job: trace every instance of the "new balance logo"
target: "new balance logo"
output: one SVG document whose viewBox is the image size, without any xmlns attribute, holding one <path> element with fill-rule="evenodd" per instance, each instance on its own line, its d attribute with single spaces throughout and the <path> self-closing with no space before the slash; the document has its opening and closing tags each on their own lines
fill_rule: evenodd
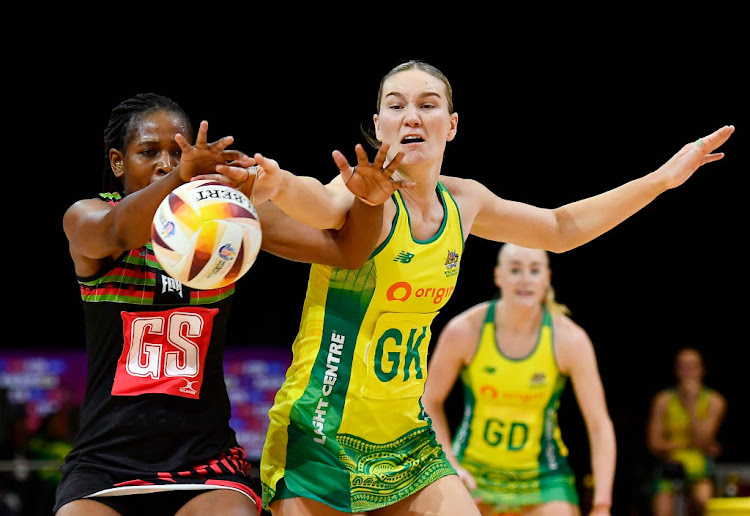
<svg viewBox="0 0 750 516">
<path fill-rule="evenodd" d="M 415 255 L 411 253 L 409 253 L 405 251 L 401 251 L 393 260 L 402 263 L 410 263 L 412 259 Z"/>
</svg>

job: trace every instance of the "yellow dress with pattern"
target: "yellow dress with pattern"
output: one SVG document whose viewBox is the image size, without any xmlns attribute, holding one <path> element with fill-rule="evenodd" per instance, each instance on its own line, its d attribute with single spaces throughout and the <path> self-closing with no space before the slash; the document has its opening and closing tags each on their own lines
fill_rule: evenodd
<svg viewBox="0 0 750 516">
<path fill-rule="evenodd" d="M 412 237 L 408 211 L 398 191 L 392 196 L 397 208 L 390 234 L 360 269 L 352 270 L 312 264 L 299 331 L 293 345 L 293 360 L 270 412 L 270 423 L 261 463 L 264 507 L 275 499 L 299 496 L 317 500 L 343 512 L 361 512 L 391 505 L 444 476 L 455 473 L 442 452 L 421 403 L 427 372 L 427 355 L 433 319 L 451 296 L 456 284 L 464 241 L 458 207 L 441 182 L 436 190 L 444 208 L 444 222 L 434 237 L 424 242 Z"/>
</svg>

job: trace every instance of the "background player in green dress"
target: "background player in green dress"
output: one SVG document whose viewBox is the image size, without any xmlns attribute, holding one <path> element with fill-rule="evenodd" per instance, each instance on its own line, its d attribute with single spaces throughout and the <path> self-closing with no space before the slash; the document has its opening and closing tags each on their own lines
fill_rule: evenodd
<svg viewBox="0 0 750 516">
<path fill-rule="evenodd" d="M 676 355 L 674 363 L 674 372 L 678 385 L 658 392 L 653 398 L 648 423 L 648 447 L 658 460 L 652 505 L 655 516 L 671 516 L 674 512 L 677 485 L 684 485 L 691 500 L 702 512 L 714 493 L 713 474 L 714 459 L 722 450 L 716 439 L 727 408 L 726 400 L 722 394 L 704 385 L 703 380 L 706 371 L 701 353 L 697 349 L 689 347 L 680 350 Z"/>
<path fill-rule="evenodd" d="M 592 515 L 606 516 L 610 512 L 616 453 L 614 429 L 608 411 L 592 343 L 586 332 L 569 317 L 567 307 L 555 302 L 548 257 L 546 251 L 505 244 L 500 250 L 494 273 L 495 284 L 500 290 L 499 298 L 476 305 L 451 319 L 440 334 L 430 365 L 423 403 L 432 420 L 438 441 L 476 500 L 483 516 L 510 510 L 525 514 L 558 516 L 580 514 L 573 472 L 568 464 L 568 450 L 563 441 L 557 419 L 560 397 L 570 378 L 589 436 L 594 487 Z M 465 403 L 462 421 L 452 439 L 443 404 L 459 376 L 462 381 Z"/>
</svg>

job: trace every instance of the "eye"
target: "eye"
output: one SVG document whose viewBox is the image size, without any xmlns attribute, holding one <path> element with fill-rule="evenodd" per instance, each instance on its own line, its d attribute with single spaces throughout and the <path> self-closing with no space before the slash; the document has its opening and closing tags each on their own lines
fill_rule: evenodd
<svg viewBox="0 0 750 516">
<path fill-rule="evenodd" d="M 153 157 L 156 155 L 156 151 L 155 151 L 152 149 L 146 148 L 148 149 L 143 149 L 140 153 L 145 156 L 148 157 Z"/>
<path fill-rule="evenodd" d="M 392 98 L 391 98 L 389 102 L 386 103 L 386 105 L 387 109 L 394 110 L 398 110 L 403 109 L 404 105 L 404 101 L 403 103 L 400 99 Z"/>
</svg>

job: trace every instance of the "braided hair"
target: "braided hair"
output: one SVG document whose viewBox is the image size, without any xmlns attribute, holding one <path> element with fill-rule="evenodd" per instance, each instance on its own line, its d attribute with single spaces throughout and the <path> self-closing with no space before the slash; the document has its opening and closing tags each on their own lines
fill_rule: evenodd
<svg viewBox="0 0 750 516">
<path fill-rule="evenodd" d="M 189 134 L 193 135 L 193 128 L 187 113 L 179 104 L 167 97 L 153 93 L 142 93 L 125 100 L 112 109 L 107 126 L 104 132 L 104 150 L 103 187 L 105 192 L 123 192 L 124 186 L 121 179 L 115 176 L 112 172 L 109 155 L 111 149 L 125 150 L 132 139 L 134 129 L 143 117 L 153 112 L 162 110 L 174 113 L 180 116 L 185 120 Z"/>
</svg>

